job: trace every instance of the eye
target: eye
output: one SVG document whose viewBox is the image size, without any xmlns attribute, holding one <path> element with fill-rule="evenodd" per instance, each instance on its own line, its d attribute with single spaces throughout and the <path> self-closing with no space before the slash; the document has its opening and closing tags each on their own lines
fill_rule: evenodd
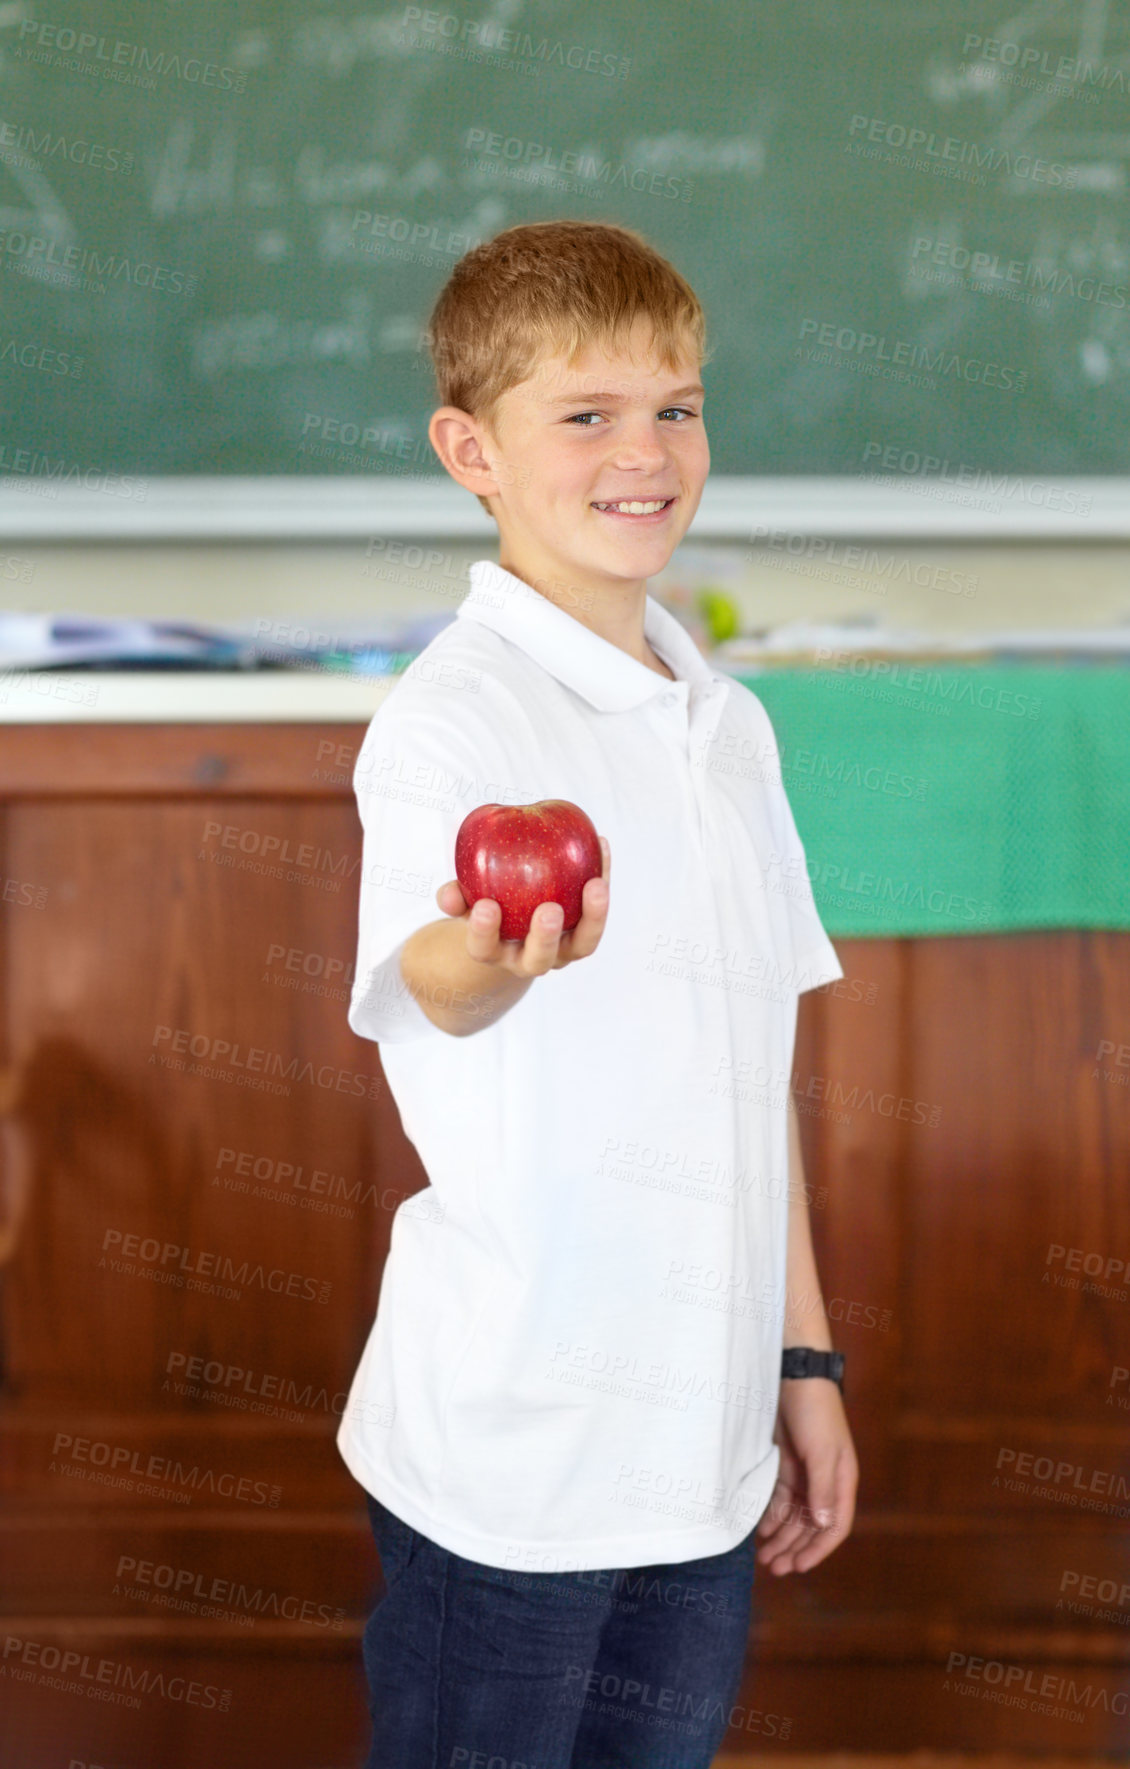
<svg viewBox="0 0 1130 1769">
<path fill-rule="evenodd" d="M 588 428 L 594 427 L 582 421 L 588 418 L 602 418 L 602 414 L 595 411 L 589 411 L 571 415 L 565 420 L 567 423 Z M 659 414 L 661 418 L 673 413 L 678 413 L 682 418 L 694 419 L 698 414 L 691 408 L 668 407 L 663 409 Z"/>
</svg>

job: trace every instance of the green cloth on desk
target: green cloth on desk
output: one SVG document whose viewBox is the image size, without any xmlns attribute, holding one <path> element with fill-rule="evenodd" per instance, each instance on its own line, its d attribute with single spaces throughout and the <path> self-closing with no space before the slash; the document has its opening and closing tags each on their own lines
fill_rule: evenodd
<svg viewBox="0 0 1130 1769">
<path fill-rule="evenodd" d="M 1124 666 L 963 666 L 868 659 L 820 670 L 731 671 L 761 699 L 772 720 L 782 754 L 782 775 L 806 854 L 815 899 L 829 935 L 890 937 L 1061 928 L 1130 928 L 1130 674 Z"/>
</svg>

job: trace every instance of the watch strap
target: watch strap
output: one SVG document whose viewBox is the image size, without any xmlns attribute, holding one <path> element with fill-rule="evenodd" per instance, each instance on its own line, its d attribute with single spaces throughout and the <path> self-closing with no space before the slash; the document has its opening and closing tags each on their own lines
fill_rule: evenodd
<svg viewBox="0 0 1130 1769">
<path fill-rule="evenodd" d="M 822 1351 L 809 1347 L 789 1347 L 783 1349 L 781 1373 L 782 1378 L 796 1379 L 817 1376 L 826 1377 L 836 1382 L 843 1393 L 844 1353 L 837 1351 Z"/>
</svg>

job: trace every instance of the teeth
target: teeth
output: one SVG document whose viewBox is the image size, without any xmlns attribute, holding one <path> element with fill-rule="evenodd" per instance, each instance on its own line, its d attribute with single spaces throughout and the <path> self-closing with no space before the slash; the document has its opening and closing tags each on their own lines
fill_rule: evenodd
<svg viewBox="0 0 1130 1769">
<path fill-rule="evenodd" d="M 610 504 L 599 504 L 595 507 L 602 509 L 613 509 L 621 513 L 636 514 L 642 514 L 653 513 L 665 507 L 669 500 L 661 499 L 648 502 L 635 501 Z"/>
</svg>

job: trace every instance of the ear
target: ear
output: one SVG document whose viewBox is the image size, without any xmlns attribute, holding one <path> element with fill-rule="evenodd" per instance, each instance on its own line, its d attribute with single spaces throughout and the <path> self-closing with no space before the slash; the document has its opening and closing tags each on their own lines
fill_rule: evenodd
<svg viewBox="0 0 1130 1769">
<path fill-rule="evenodd" d="M 478 498 L 498 493 L 499 487 L 496 471 L 498 465 L 497 456 L 484 427 L 471 415 L 454 407 L 444 406 L 434 412 L 428 425 L 428 437 L 444 468 L 455 481 Z"/>
</svg>

